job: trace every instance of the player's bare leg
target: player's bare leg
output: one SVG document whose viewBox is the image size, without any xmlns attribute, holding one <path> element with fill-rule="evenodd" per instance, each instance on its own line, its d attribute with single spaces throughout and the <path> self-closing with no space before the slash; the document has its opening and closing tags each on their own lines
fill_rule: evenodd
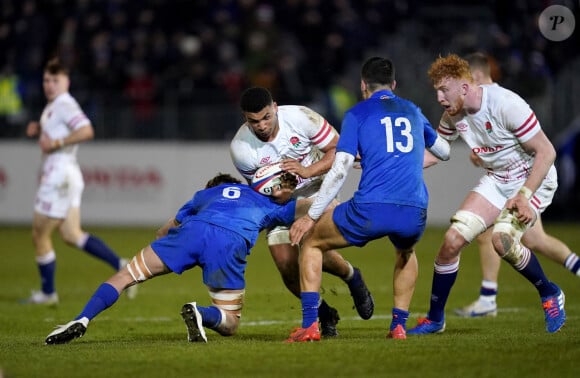
<svg viewBox="0 0 580 378">
<path fill-rule="evenodd" d="M 32 237 L 35 249 L 35 259 L 38 267 L 41 280 L 41 290 L 32 292 L 31 296 L 24 301 L 25 303 L 54 305 L 58 303 L 58 297 L 55 286 L 56 255 L 53 246 L 51 237 L 53 232 L 61 224 L 62 220 L 48 217 L 35 211 L 32 226 Z"/>
<path fill-rule="evenodd" d="M 498 277 L 501 264 L 501 259 L 495 251 L 491 242 L 491 236 L 492 230 L 489 229 L 477 237 L 477 242 L 479 250 L 480 263 L 482 271 L 482 281 L 480 289 L 480 294 L 479 298 L 470 304 L 462 308 L 455 309 L 455 313 L 460 316 L 465 317 L 497 316 L 497 305 L 496 300 L 498 288 Z"/>
<path fill-rule="evenodd" d="M 405 250 L 397 250 L 393 279 L 393 287 L 394 305 L 392 313 L 392 319 L 387 338 L 402 339 L 406 339 L 406 322 L 409 316 L 409 307 L 414 291 L 418 275 L 418 261 L 413 248 Z"/>
</svg>

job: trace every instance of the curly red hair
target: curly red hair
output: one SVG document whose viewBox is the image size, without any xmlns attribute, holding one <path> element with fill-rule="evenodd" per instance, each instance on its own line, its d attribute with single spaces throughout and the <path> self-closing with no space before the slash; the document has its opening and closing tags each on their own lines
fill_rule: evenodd
<svg viewBox="0 0 580 378">
<path fill-rule="evenodd" d="M 464 79 L 469 81 L 473 81 L 469 65 L 467 61 L 454 54 L 450 54 L 445 57 L 440 57 L 434 62 L 432 64 L 428 71 L 428 75 L 434 85 L 441 82 L 444 78 L 460 79 Z"/>
</svg>

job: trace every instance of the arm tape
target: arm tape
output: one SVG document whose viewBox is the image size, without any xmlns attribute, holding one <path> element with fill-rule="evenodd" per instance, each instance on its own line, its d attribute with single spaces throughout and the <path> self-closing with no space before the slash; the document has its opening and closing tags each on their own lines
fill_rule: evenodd
<svg viewBox="0 0 580 378">
<path fill-rule="evenodd" d="M 337 152 L 332 167 L 326 175 L 316 198 L 310 208 L 308 214 L 313 220 L 317 220 L 322 214 L 327 207 L 337 195 L 345 181 L 348 170 L 352 167 L 354 160 L 354 156 L 344 152 Z"/>
<path fill-rule="evenodd" d="M 438 135 L 435 141 L 432 146 L 426 148 L 430 151 L 430 152 L 440 160 L 447 161 L 450 157 L 450 146 L 448 142 L 440 136 Z"/>
</svg>

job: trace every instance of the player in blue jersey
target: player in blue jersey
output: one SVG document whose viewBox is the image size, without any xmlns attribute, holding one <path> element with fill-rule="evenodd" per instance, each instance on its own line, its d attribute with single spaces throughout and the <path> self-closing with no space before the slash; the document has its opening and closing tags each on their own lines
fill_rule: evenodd
<svg viewBox="0 0 580 378">
<path fill-rule="evenodd" d="M 246 258 L 256 241 L 261 230 L 281 224 L 288 225 L 294 221 L 296 212 L 307 200 L 296 201 L 290 199 L 297 183 L 296 177 L 290 173 L 280 172 L 272 183 L 272 193 L 271 197 L 259 193 L 230 175 L 220 174 L 208 182 L 205 190 L 199 191 L 158 232 L 159 238 L 140 251 L 127 266 L 114 275 L 99 287 L 76 318 L 49 334 L 45 340 L 46 344 L 62 344 L 84 335 L 89 321 L 116 302 L 121 292 L 127 288 L 151 278 L 173 272 L 179 274 L 198 265 L 203 269 L 203 282 L 208 288 L 213 305 L 206 307 L 198 306 L 196 302 L 186 303 L 182 308 L 181 314 L 188 330 L 188 338 L 190 342 L 198 341 L 207 342 L 204 327 L 210 328 L 224 336 L 234 335 L 238 327 L 244 299 Z"/>
<path fill-rule="evenodd" d="M 408 310 L 416 282 L 418 267 L 414 246 L 425 230 L 428 194 L 423 178 L 424 148 L 443 161 L 448 158 L 449 146 L 435 131 L 416 105 L 395 95 L 393 91 L 396 85 L 394 67 L 391 61 L 385 58 L 373 57 L 364 62 L 361 72 L 361 91 L 364 100 L 349 110 L 344 117 L 334 163 L 308 213 L 293 224 L 290 233 L 292 243 L 297 244 L 312 229 L 311 233 L 304 238 L 300 257 L 301 295 L 303 317 L 302 326 L 291 334 L 287 342 L 320 340 L 316 311 L 321 283 L 321 266 L 323 253 L 333 248 L 342 248 L 353 245 L 361 247 L 370 241 L 388 236 L 396 251 L 396 260 L 394 272 L 394 306 L 392 312 L 393 317 L 387 338 L 406 339 L 405 323 L 409 315 Z M 362 174 L 358 189 L 350 200 L 340 204 L 331 211 L 323 212 L 330 201 L 337 195 L 357 155 L 360 155 Z"/>
</svg>

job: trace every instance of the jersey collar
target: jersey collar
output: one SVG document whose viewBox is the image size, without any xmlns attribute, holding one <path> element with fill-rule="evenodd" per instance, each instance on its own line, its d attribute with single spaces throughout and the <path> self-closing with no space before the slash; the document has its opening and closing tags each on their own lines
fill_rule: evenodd
<svg viewBox="0 0 580 378">
<path fill-rule="evenodd" d="M 389 99 L 394 98 L 395 96 L 392 91 L 386 90 L 381 90 L 374 92 L 370 97 L 370 98 Z"/>
</svg>

